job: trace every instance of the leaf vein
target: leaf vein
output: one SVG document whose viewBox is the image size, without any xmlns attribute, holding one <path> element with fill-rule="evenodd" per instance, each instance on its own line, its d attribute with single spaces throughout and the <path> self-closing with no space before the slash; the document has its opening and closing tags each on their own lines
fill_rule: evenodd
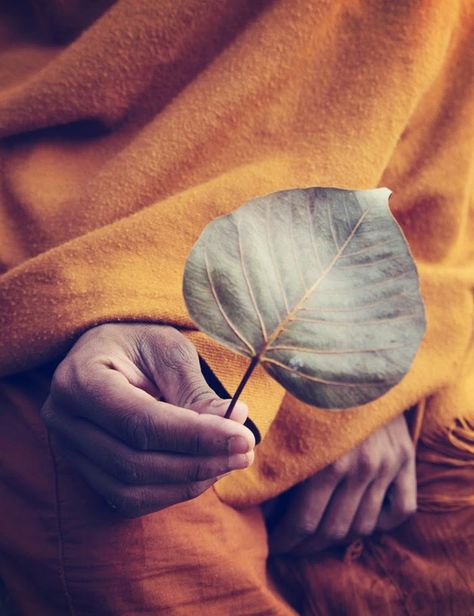
<svg viewBox="0 0 474 616">
<path fill-rule="evenodd" d="M 307 209 L 309 221 L 309 226 L 311 242 L 314 254 L 318 263 L 319 268 L 319 272 L 322 272 L 323 268 L 322 262 L 320 257 L 318 248 L 317 243 L 315 239 L 314 232 L 314 222 L 309 202 L 306 209 Z M 313 205 L 315 205 L 315 201 L 313 198 Z"/>
<path fill-rule="evenodd" d="M 302 269 L 301 270 L 301 265 L 295 250 L 294 232 L 295 230 L 293 210 L 291 203 L 289 204 L 290 210 L 290 236 L 292 252 L 296 268 L 303 287 L 304 292 L 305 294 L 307 290 L 307 286 Z"/>
<path fill-rule="evenodd" d="M 387 382 L 382 383 L 379 381 L 367 382 L 369 381 L 359 382 L 337 381 L 324 379 L 306 374 L 295 368 L 292 368 L 276 360 L 269 358 L 265 358 L 262 363 L 269 363 L 276 366 L 281 368 L 289 372 L 296 374 L 302 378 L 313 382 L 317 382 L 322 384 L 338 386 L 349 387 L 359 387 L 362 385 L 382 385 L 386 386 Z"/>
<path fill-rule="evenodd" d="M 404 255 L 401 253 L 390 254 L 371 261 L 367 261 L 360 263 L 345 265 L 338 264 L 337 266 L 339 270 L 352 270 L 350 269 L 369 267 L 375 265 L 377 265 L 382 262 L 389 261 L 397 257 L 401 257 Z"/>
<path fill-rule="evenodd" d="M 299 312 L 306 302 L 311 294 L 315 291 L 318 286 L 325 278 L 331 270 L 334 264 L 347 245 L 348 245 L 363 222 L 369 211 L 368 207 L 362 214 L 337 254 L 333 258 L 310 288 L 306 291 L 302 298 L 296 304 L 284 321 L 277 326 L 270 336 L 264 348 L 260 351 L 260 355 L 263 355 L 268 347 L 273 343 L 286 328 L 291 318 L 291 316 Z"/>
<path fill-rule="evenodd" d="M 335 245 L 336 247 L 336 252 L 339 252 L 340 249 L 339 246 L 335 232 L 334 228 L 333 221 L 332 211 L 330 206 L 328 203 L 327 208 L 330 231 Z"/>
<path fill-rule="evenodd" d="M 230 328 L 237 337 L 241 340 L 251 353 L 251 354 L 255 355 L 255 350 L 251 344 L 249 343 L 232 322 L 225 311 L 218 297 L 214 282 L 211 275 L 209 265 L 207 250 L 207 245 L 204 249 L 204 254 L 206 267 L 206 271 L 208 279 L 214 299 L 222 316 L 227 323 Z"/>
<path fill-rule="evenodd" d="M 367 246 L 351 253 L 347 253 L 340 258 L 343 259 L 349 258 L 369 251 L 375 248 L 378 248 L 394 242 L 395 241 L 399 241 L 399 237 L 395 237 L 372 245 Z"/>
<path fill-rule="evenodd" d="M 333 307 L 329 306 L 325 307 L 324 306 L 314 307 L 302 307 L 299 311 L 306 312 L 327 312 L 340 313 L 356 311 L 370 309 L 379 305 L 395 299 L 403 297 L 409 299 L 405 292 L 401 292 L 387 297 L 383 297 L 375 302 L 359 305 L 347 307 L 339 307 L 341 306 Z"/>
<path fill-rule="evenodd" d="M 417 317 L 416 313 L 411 313 L 404 315 L 398 315 L 393 317 L 389 317 L 378 319 L 374 319 L 362 321 L 356 321 L 352 320 L 346 321 L 333 321 L 325 319 L 316 319 L 301 317 L 294 317 L 290 322 L 306 322 L 315 324 L 330 325 L 338 326 L 341 325 L 361 325 L 380 324 L 386 322 L 390 322 L 402 320 L 407 320 Z"/>
<path fill-rule="evenodd" d="M 383 279 L 368 283 L 365 287 L 358 287 L 355 289 L 352 287 L 342 286 L 338 288 L 328 289 L 325 290 L 325 295 L 347 293 L 348 289 L 352 292 L 354 290 L 365 289 L 367 288 L 371 290 L 375 288 L 379 288 L 391 283 L 395 280 L 402 278 L 411 272 L 408 271 L 404 271 L 389 277 L 384 277 Z"/>
<path fill-rule="evenodd" d="M 256 299 L 253 291 L 245 264 L 241 235 L 240 230 L 240 226 L 241 225 L 237 224 L 237 229 L 239 248 L 240 263 L 242 271 L 246 284 L 251 300 L 254 309 L 259 323 L 263 338 L 266 343 L 267 340 L 267 334 L 264 322 L 256 301 Z"/>
<path fill-rule="evenodd" d="M 276 345 L 267 349 L 267 352 L 272 351 L 290 351 L 308 353 L 312 353 L 320 355 L 338 355 L 362 353 L 374 353 L 384 351 L 401 349 L 405 347 L 405 345 L 395 345 L 386 347 L 363 349 L 344 349 L 336 350 L 314 349 L 310 347 L 301 347 L 289 345 Z"/>
<path fill-rule="evenodd" d="M 266 214 L 266 227 L 267 243 L 269 248 L 270 258 L 278 283 L 282 296 L 285 307 L 285 316 L 287 316 L 289 312 L 289 306 L 285 288 L 284 287 L 281 275 L 276 258 L 274 252 L 272 240 L 269 229 L 270 229 L 270 204 L 268 203 L 265 210 Z M 281 318 L 279 314 L 279 321 Z"/>
</svg>

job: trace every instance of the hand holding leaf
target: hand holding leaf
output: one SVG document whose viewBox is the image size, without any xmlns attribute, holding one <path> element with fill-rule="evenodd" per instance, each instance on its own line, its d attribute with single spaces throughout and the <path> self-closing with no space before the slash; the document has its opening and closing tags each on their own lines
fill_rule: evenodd
<svg viewBox="0 0 474 616">
<path fill-rule="evenodd" d="M 217 219 L 207 226 L 190 253 L 184 275 L 184 296 L 189 313 L 201 330 L 231 349 L 250 358 L 250 365 L 233 399 L 237 400 L 254 367 L 259 363 L 294 396 L 310 404 L 326 408 L 347 408 L 366 403 L 380 396 L 400 381 L 408 370 L 421 341 L 425 326 L 423 305 L 419 292 L 417 273 L 404 236 L 389 210 L 387 189 L 360 191 L 320 188 L 286 190 L 254 199 L 229 215 Z"/>
</svg>

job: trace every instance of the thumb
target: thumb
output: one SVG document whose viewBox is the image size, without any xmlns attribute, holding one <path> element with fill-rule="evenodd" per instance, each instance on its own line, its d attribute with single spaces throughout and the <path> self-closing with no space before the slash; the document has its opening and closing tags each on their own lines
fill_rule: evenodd
<svg viewBox="0 0 474 616">
<path fill-rule="evenodd" d="M 190 406 L 186 407 L 192 409 L 199 413 L 215 414 L 224 417 L 232 399 L 223 399 L 217 396 L 214 391 L 210 389 L 213 395 L 213 399 L 203 399 L 194 403 Z M 244 424 L 248 416 L 248 406 L 242 401 L 238 400 L 235 405 L 230 418 L 234 421 Z"/>
<path fill-rule="evenodd" d="M 219 397 L 206 381 L 202 373 L 197 352 L 192 343 L 176 329 L 164 326 L 147 326 L 147 335 L 140 337 L 141 354 L 145 360 L 149 372 L 163 396 L 168 403 L 198 412 L 224 416 L 231 401 Z M 232 420 L 244 423 L 248 415 L 248 409 L 244 402 L 238 401 L 232 413 Z"/>
</svg>

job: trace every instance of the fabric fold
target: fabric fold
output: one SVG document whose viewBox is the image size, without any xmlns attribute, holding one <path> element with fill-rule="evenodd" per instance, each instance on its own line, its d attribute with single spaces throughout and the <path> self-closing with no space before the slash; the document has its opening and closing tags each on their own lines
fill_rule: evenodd
<svg viewBox="0 0 474 616">
<path fill-rule="evenodd" d="M 183 307 L 181 282 L 186 255 L 206 224 L 252 197 L 283 189 L 311 186 L 367 188 L 385 184 L 394 191 L 390 206 L 406 235 L 418 266 L 428 318 L 428 331 L 411 371 L 400 385 L 375 402 L 339 415 L 307 407 L 293 400 L 260 369 L 251 380 L 245 398 L 263 438 L 254 467 L 220 481 L 220 496 L 240 507 L 269 498 L 337 458 L 386 421 L 427 397 L 426 417 L 420 438 L 453 425 L 453 420 L 473 421 L 472 393 L 457 396 L 455 409 L 449 396 L 460 389 L 472 334 L 474 274 L 472 191 L 474 176 L 473 14 L 472 2 L 393 4 L 378 7 L 368 2 L 319 3 L 309 0 L 170 2 L 119 0 L 73 40 L 52 45 L 34 39 L 25 29 L 4 39 L 0 48 L 0 131 L 1 135 L 0 244 L 0 375 L 19 374 L 60 358 L 83 330 L 106 321 L 142 321 L 172 324 L 186 333 L 229 392 L 233 392 L 245 369 L 245 361 L 196 332 Z M 461 425 L 451 435 L 462 440 Z"/>
</svg>

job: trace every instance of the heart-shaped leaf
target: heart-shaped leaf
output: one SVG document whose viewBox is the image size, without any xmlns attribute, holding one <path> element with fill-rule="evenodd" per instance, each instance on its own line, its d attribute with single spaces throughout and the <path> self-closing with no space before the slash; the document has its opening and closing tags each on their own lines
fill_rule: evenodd
<svg viewBox="0 0 474 616">
<path fill-rule="evenodd" d="M 201 330 L 235 351 L 250 358 L 251 363 L 237 396 L 253 368 L 259 363 L 282 385 L 300 400 L 325 408 L 345 408 L 366 403 L 380 396 L 401 380 L 408 370 L 423 336 L 425 322 L 416 269 L 403 235 L 388 207 L 389 189 L 358 191 L 322 188 L 311 188 L 284 191 L 253 199 L 229 215 L 216 219 L 206 227 L 189 256 L 184 273 L 184 297 L 191 317 Z"/>
</svg>

